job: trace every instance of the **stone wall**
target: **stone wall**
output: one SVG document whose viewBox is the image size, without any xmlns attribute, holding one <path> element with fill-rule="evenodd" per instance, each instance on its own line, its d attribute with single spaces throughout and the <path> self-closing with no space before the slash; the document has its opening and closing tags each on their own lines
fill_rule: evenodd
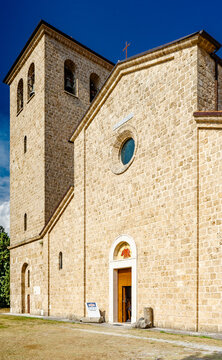
<svg viewBox="0 0 222 360">
<path fill-rule="evenodd" d="M 74 183 L 73 174 L 73 144 L 68 142 L 73 130 L 78 124 L 90 103 L 89 79 L 92 73 L 96 73 L 100 79 L 99 87 L 101 87 L 113 66 L 106 64 L 109 69 L 105 68 L 105 61 L 103 66 L 79 53 L 72 48 L 47 35 L 46 40 L 45 62 L 46 60 L 46 86 L 45 90 L 46 112 L 45 143 L 45 214 L 47 221 L 52 214 L 56 205 L 61 199 L 69 186 Z M 67 59 L 72 60 L 75 65 L 75 72 L 77 80 L 77 96 L 72 95 L 64 90 L 64 63 Z"/>
<path fill-rule="evenodd" d="M 221 111 L 222 111 L 222 66 L 220 65 L 218 65 L 218 110 Z"/>
<path fill-rule="evenodd" d="M 215 75 L 215 61 L 204 49 L 198 48 L 198 85 L 197 83 L 198 89 L 198 111 L 209 111 L 216 110 L 216 98 Z M 218 64 L 218 110 L 221 111 L 222 109 L 222 66 Z"/>
<path fill-rule="evenodd" d="M 24 264 L 28 265 L 25 276 L 25 295 L 26 313 L 27 311 L 27 294 L 30 293 L 30 308 L 31 314 L 40 315 L 48 315 L 48 293 L 47 289 L 48 279 L 48 266 L 47 241 L 43 242 L 41 240 L 25 245 L 27 246 L 21 246 L 11 250 L 10 255 L 10 291 L 11 295 L 10 304 L 12 313 L 22 313 L 22 307 L 21 305 L 22 301 L 22 268 Z M 27 270 L 30 270 L 30 287 L 28 288 Z"/>
<path fill-rule="evenodd" d="M 44 193 L 45 171 L 44 161 L 45 143 L 44 125 L 45 119 L 45 100 L 44 95 L 45 83 L 44 40 L 43 36 L 26 61 L 18 73 L 10 86 L 10 231 L 11 245 L 17 242 L 34 237 L 38 234 L 44 225 L 45 221 L 45 197 Z M 27 85 L 28 69 L 33 61 L 35 65 L 35 94 L 29 101 L 27 94 Z M 24 101 L 23 110 L 17 115 L 17 90 L 18 82 L 22 77 L 24 84 Z M 24 214 L 27 213 L 27 230 L 24 232 Z M 27 152 L 24 154 L 24 137 L 27 136 Z"/>
<path fill-rule="evenodd" d="M 11 227 L 10 233 L 11 237 L 11 245 L 37 237 L 50 217 L 69 186 L 74 183 L 73 152 L 73 145 L 68 141 L 73 130 L 90 104 L 90 97 L 89 80 L 91 73 L 96 73 L 100 77 L 99 86 L 100 88 L 112 69 L 112 65 L 78 46 L 71 45 L 70 41 L 61 42 L 49 32 L 42 36 L 29 50 L 29 54 L 20 60 L 20 68 L 10 86 L 10 130 L 11 134 L 10 157 L 11 185 L 10 189 Z M 46 314 L 48 310 L 48 299 L 40 304 L 33 292 L 33 284 L 43 283 L 38 274 L 41 265 L 41 272 L 44 271 L 44 280 L 47 275 L 48 257 L 43 261 L 39 252 L 32 251 L 36 248 L 34 243 L 11 251 L 11 304 L 13 311 L 21 312 L 21 269 L 23 264 L 27 263 L 32 274 L 31 293 L 31 313 L 39 314 L 42 309 Z M 64 63 L 65 59 L 71 59 L 75 63 L 78 86 L 78 96 L 73 96 L 64 91 Z M 35 66 L 35 95 L 29 100 L 27 93 L 28 69 L 33 61 Z M 24 82 L 24 103 L 22 111 L 17 115 L 17 90 L 18 82 L 22 78 Z M 27 136 L 27 150 L 24 154 L 24 136 Z M 24 217 L 27 213 L 27 230 L 24 229 Z M 44 283 L 44 292 L 47 293 L 47 287 Z M 39 255 L 37 267 L 36 263 Z M 44 242 L 48 241 L 47 237 Z"/>
<path fill-rule="evenodd" d="M 198 186 L 199 194 L 199 215 L 198 219 L 199 231 L 199 236 L 198 240 L 199 246 L 199 315 L 200 330 L 217 331 L 222 332 L 222 315 L 221 310 L 222 288 L 222 265 L 221 261 L 222 251 L 222 174 L 221 156 L 222 154 L 222 128 L 215 129 L 215 125 L 214 128 L 205 128 L 199 129 L 199 143 L 198 150 L 199 172 L 199 182 Z"/>
<path fill-rule="evenodd" d="M 11 244 L 38 236 L 43 227 L 50 217 L 69 186 L 73 184 L 73 145 L 68 141 L 72 132 L 89 106 L 89 79 L 91 73 L 97 73 L 100 78 L 99 87 L 101 87 L 112 68 L 110 64 L 102 60 L 96 62 L 96 56 L 87 56 L 78 52 L 66 44 L 61 43 L 48 34 L 42 36 L 41 40 L 31 49 L 30 54 L 13 80 L 10 89 L 10 117 L 11 147 L 10 160 L 11 182 L 10 194 L 11 216 Z M 64 62 L 67 58 L 73 60 L 76 66 L 76 73 L 78 85 L 78 96 L 74 96 L 64 91 Z M 33 61 L 35 66 L 35 95 L 29 100 L 27 94 L 27 80 L 29 66 Z M 18 82 L 22 78 L 24 82 L 24 103 L 23 110 L 17 115 L 17 90 Z M 27 152 L 24 153 L 24 136 L 27 136 Z M 27 213 L 27 231 L 24 230 L 24 217 Z"/>
<path fill-rule="evenodd" d="M 197 83 L 198 89 L 198 108 L 197 110 L 201 111 L 205 111 L 216 110 L 215 82 L 215 62 L 205 50 L 201 48 L 198 48 L 198 85 Z"/>
<path fill-rule="evenodd" d="M 77 236 L 75 231 L 78 226 L 79 219 L 78 216 L 78 212 L 73 208 L 73 199 L 59 219 L 59 221 L 49 234 L 50 250 L 49 249 L 50 265 L 50 313 L 57 316 L 68 317 L 72 315 L 83 315 L 84 308 L 83 307 L 83 277 L 84 257 L 83 248 L 84 250 L 82 239 Z M 62 252 L 62 269 L 59 269 L 59 253 Z"/>
<path fill-rule="evenodd" d="M 85 237 L 86 257 L 85 261 L 86 271 L 85 275 L 86 301 L 96 301 L 101 309 L 105 311 L 108 318 L 109 298 L 109 252 L 112 244 L 119 235 L 126 234 L 132 237 L 136 243 L 138 254 L 138 282 L 137 286 L 138 306 L 137 317 L 143 316 L 143 306 L 151 306 L 154 310 L 155 326 L 175 327 L 195 330 L 196 324 L 196 160 L 195 152 L 196 146 L 196 125 L 193 119 L 193 112 L 197 107 L 196 87 L 197 81 L 197 47 L 176 51 L 173 59 L 151 66 L 149 62 L 131 69 L 129 73 L 121 78 L 88 127 L 81 132 L 81 138 L 85 132 L 85 144 L 82 149 L 85 153 L 85 179 L 81 179 L 85 185 Z M 112 172 L 112 146 L 120 129 L 113 132 L 113 126 L 131 113 L 135 115 L 124 125 L 134 129 L 138 142 L 137 149 L 133 163 L 124 173 L 117 175 Z M 80 194 L 79 172 L 75 170 L 75 194 Z M 75 169 L 80 167 L 80 160 L 75 155 Z M 75 142 L 75 149 L 80 145 L 78 136 Z M 74 196 L 74 207 L 78 206 Z M 79 232 L 79 226 L 73 232 Z"/>
</svg>

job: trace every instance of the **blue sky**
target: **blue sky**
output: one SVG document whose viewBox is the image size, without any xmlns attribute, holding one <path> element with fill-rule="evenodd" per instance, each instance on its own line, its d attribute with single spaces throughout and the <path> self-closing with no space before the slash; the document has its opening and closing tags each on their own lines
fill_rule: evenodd
<svg viewBox="0 0 222 360">
<path fill-rule="evenodd" d="M 112 2 L 96 0 L 71 0 L 61 1 L 57 0 L 19 1 L 1 1 L 0 16 L 1 44 L 0 69 L 1 81 L 6 74 L 40 20 L 43 19 L 95 51 L 115 62 L 124 58 L 123 48 L 126 40 L 131 43 L 127 54 L 131 56 L 171 41 L 199 30 L 204 29 L 222 43 L 222 28 L 221 24 L 222 0 L 207 1 L 201 0 L 172 1 L 168 0 L 151 1 L 139 0 L 135 1 L 129 0 L 122 0 Z M 9 87 L 0 82 L 0 223 L 7 223 L 9 217 L 8 212 L 9 190 Z M 222 50 L 217 54 L 222 56 Z"/>
</svg>

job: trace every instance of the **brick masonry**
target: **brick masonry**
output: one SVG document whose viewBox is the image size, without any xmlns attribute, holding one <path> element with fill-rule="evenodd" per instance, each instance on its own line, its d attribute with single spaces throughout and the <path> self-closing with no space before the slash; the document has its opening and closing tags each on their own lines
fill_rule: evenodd
<svg viewBox="0 0 222 360">
<path fill-rule="evenodd" d="M 85 106 L 89 104 L 87 81 L 80 80 L 96 69 L 79 54 L 74 56 L 79 76 L 79 98 L 74 98 L 63 91 L 62 65 L 67 56 L 71 58 L 73 53 L 57 40 L 45 35 L 37 46 L 44 45 L 45 63 L 45 102 L 42 111 L 45 117 L 42 138 L 38 136 L 36 140 L 45 150 L 41 172 L 46 171 L 45 182 L 39 183 L 36 178 L 36 162 L 32 163 L 30 171 L 38 187 L 37 195 L 24 194 L 24 206 L 34 201 L 36 214 L 44 214 L 39 231 L 51 214 L 56 202 L 64 189 L 74 181 L 74 189 L 64 197 L 64 205 L 56 214 L 40 239 L 11 249 L 11 306 L 13 312 L 21 312 L 21 266 L 26 262 L 31 270 L 31 312 L 63 316 L 84 315 L 84 301 L 96 301 L 109 318 L 109 251 L 115 239 L 122 234 L 130 235 L 134 239 L 137 250 L 137 318 L 143 315 L 143 307 L 153 307 L 155 326 L 194 330 L 221 331 L 222 316 L 220 311 L 222 291 L 221 286 L 221 242 L 220 235 L 222 198 L 220 186 L 221 129 L 221 118 L 195 118 L 193 112 L 215 110 L 215 83 L 214 62 L 208 54 L 214 50 L 213 45 L 198 35 L 169 47 L 119 64 L 109 78 L 72 137 L 73 145 L 65 141 L 79 121 Z M 133 161 L 126 171 L 117 174 L 112 171 L 113 149 L 117 137 L 129 129 L 138 141 Z M 25 239 L 22 231 L 16 235 L 20 225 L 19 213 L 14 209 L 14 219 L 12 215 L 13 244 Z M 12 181 L 14 202 L 20 203 L 18 189 L 23 189 L 14 177 Z M 129 121 L 114 131 L 114 125 L 131 114 L 135 114 Z M 222 71 L 219 65 L 219 110 L 222 110 L 221 76 Z M 12 84 L 11 108 L 13 112 L 16 84 Z M 103 80 L 108 71 L 97 66 L 97 72 Z M 63 252 L 63 269 L 59 269 L 59 252 Z M 75 150 L 73 159 L 69 152 L 69 147 Z M 26 237 L 34 235 L 35 221 L 33 219 L 32 233 Z M 15 140 L 11 152 L 16 152 Z M 40 295 L 36 293 L 40 286 Z M 61 177 L 61 183 L 56 177 Z"/>
</svg>

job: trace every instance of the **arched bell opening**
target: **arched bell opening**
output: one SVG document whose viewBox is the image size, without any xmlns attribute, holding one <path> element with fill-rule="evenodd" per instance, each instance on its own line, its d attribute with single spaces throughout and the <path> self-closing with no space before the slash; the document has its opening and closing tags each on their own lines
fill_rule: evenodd
<svg viewBox="0 0 222 360">
<path fill-rule="evenodd" d="M 99 82 L 100 80 L 98 75 L 94 73 L 93 72 L 90 76 L 90 101 L 91 103 L 97 94 L 99 90 Z"/>
<path fill-rule="evenodd" d="M 64 90 L 74 95 L 76 95 L 76 83 L 75 68 L 75 64 L 70 60 L 66 60 L 64 64 Z"/>
</svg>

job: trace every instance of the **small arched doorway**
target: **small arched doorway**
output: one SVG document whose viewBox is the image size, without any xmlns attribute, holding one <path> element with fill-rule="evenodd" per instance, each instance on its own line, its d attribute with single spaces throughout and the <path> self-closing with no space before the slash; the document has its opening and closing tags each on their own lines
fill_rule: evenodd
<svg viewBox="0 0 222 360">
<path fill-rule="evenodd" d="M 24 313 L 30 313 L 30 275 L 30 271 L 28 268 L 28 263 L 24 263 L 22 267 L 21 274 L 21 312 Z"/>
<path fill-rule="evenodd" d="M 137 263 L 136 246 L 134 241 L 129 235 L 120 235 L 114 242 L 110 250 L 109 259 L 109 322 L 124 322 L 129 321 L 134 322 L 136 321 L 137 303 Z M 130 312 L 128 311 L 130 306 Z"/>
</svg>

